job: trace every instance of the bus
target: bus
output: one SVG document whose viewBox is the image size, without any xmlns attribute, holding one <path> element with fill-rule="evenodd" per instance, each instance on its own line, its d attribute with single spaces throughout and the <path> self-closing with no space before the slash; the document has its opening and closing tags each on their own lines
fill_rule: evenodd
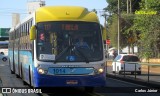
<svg viewBox="0 0 160 96">
<path fill-rule="evenodd" d="M 93 91 L 95 87 L 101 86 L 99 87 L 105 86 L 106 82 L 106 71 L 103 40 L 102 37 L 103 29 L 101 25 L 95 12 L 88 11 L 88 9 L 83 7 L 77 6 L 45 6 L 39 8 L 32 14 L 22 21 L 15 27 L 10 29 L 9 36 L 9 62 L 10 68 L 12 73 L 16 74 L 16 76 L 22 78 L 23 82 L 29 84 L 29 85 L 37 88 L 40 87 L 84 87 L 86 91 Z M 75 45 L 79 38 L 83 38 L 83 40 L 87 43 L 89 47 L 85 48 L 86 47 L 76 47 Z"/>
<path fill-rule="evenodd" d="M 8 43 L 10 42 L 6 41 L 0 41 L 0 60 L 7 63 L 8 59 Z"/>
</svg>

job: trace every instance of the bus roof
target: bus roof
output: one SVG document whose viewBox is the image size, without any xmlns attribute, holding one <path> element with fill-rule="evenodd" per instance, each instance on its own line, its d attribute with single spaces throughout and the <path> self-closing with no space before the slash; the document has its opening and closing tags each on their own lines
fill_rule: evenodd
<svg viewBox="0 0 160 96">
<path fill-rule="evenodd" d="M 36 15 L 36 22 L 54 21 L 62 21 L 60 20 L 65 21 L 63 20 L 68 21 L 84 21 L 95 22 L 99 22 L 98 18 L 95 12 L 93 12 L 87 11 L 89 10 L 83 7 L 75 6 L 43 6 L 45 7 L 41 7 L 37 9 L 35 13 Z"/>
</svg>

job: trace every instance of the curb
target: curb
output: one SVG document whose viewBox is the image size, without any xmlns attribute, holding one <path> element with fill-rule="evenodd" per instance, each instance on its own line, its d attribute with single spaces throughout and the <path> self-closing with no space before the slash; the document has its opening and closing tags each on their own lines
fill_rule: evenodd
<svg viewBox="0 0 160 96">
<path fill-rule="evenodd" d="M 136 78 L 136 79 L 132 77 L 125 77 L 125 78 L 121 76 L 115 75 L 117 76 L 110 74 L 106 74 L 106 77 L 117 79 L 122 80 L 128 82 L 134 83 L 137 84 L 148 87 L 155 88 L 159 88 L 160 90 L 160 84 L 156 83 L 158 82 L 152 81 L 148 81 L 150 82 L 145 81 L 142 79 Z"/>
</svg>

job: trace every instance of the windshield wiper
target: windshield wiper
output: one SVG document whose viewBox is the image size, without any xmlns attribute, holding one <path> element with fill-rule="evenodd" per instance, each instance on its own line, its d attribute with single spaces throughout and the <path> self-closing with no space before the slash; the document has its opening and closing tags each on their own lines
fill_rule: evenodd
<svg viewBox="0 0 160 96">
<path fill-rule="evenodd" d="M 74 47 L 81 56 L 82 57 L 84 58 L 86 63 L 89 63 L 89 61 L 86 55 L 85 56 L 83 52 L 82 52 L 77 48 L 73 45 L 71 45 L 69 46 L 62 51 L 58 56 L 54 62 L 55 64 L 61 57 L 62 55 L 63 57 L 64 53 L 68 52 L 68 50 Z"/>
<path fill-rule="evenodd" d="M 89 60 L 85 54 L 84 56 L 84 53 L 79 50 L 79 49 L 75 47 L 75 48 L 80 55 L 84 58 L 86 63 L 89 63 Z"/>
<path fill-rule="evenodd" d="M 54 62 L 55 64 L 64 53 L 68 52 L 69 49 L 73 47 L 71 46 L 69 46 L 63 50 L 58 56 L 55 60 Z"/>
</svg>

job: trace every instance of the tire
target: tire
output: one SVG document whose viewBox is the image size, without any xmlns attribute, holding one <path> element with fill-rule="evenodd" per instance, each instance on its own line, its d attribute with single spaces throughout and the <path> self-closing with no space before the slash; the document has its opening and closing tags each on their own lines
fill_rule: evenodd
<svg viewBox="0 0 160 96">
<path fill-rule="evenodd" d="M 115 71 L 119 74 L 122 72 L 119 71 L 119 67 L 117 65 L 117 70 Z"/>
<path fill-rule="evenodd" d="M 16 73 L 16 78 L 20 78 L 21 77 L 17 74 Z"/>
<path fill-rule="evenodd" d="M 14 73 L 11 69 L 11 74 L 15 74 Z"/>
</svg>

